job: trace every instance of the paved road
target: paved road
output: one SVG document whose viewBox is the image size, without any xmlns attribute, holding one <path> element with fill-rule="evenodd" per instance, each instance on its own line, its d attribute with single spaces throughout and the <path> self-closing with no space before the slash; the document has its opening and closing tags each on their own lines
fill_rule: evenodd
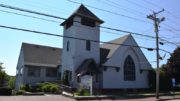
<svg viewBox="0 0 180 101">
<path fill-rule="evenodd" d="M 75 100 L 70 98 L 59 95 L 47 95 L 45 96 L 0 96 L 0 101 L 75 101 Z M 144 98 L 128 99 L 119 99 L 113 100 L 114 99 L 104 100 L 103 101 L 158 101 L 153 97 L 147 97 L 149 98 Z M 175 96 L 175 98 L 174 98 L 171 96 L 162 96 L 164 97 L 160 97 L 160 101 L 180 101 L 180 96 Z M 103 100 L 90 100 L 93 101 L 101 101 Z"/>
<path fill-rule="evenodd" d="M 47 95 L 43 96 L 0 96 L 0 101 L 76 101 L 74 100 L 73 100 L 70 98 L 59 95 Z"/>
</svg>

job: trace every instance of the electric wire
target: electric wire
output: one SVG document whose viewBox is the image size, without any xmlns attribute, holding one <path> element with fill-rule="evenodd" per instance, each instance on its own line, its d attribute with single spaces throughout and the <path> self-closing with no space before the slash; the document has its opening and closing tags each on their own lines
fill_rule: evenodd
<svg viewBox="0 0 180 101">
<path fill-rule="evenodd" d="M 0 3 L 0 7 L 3 7 L 11 9 L 20 11 L 25 12 L 31 13 L 44 16 L 50 17 L 63 20 L 66 20 L 66 18 L 60 17 L 53 15 L 48 14 L 35 11 L 33 11 L 25 9 L 20 8 L 7 5 L 1 4 Z M 120 32 L 129 33 L 136 35 L 138 35 L 151 38 L 156 38 L 154 36 L 146 35 L 142 34 L 129 31 L 127 31 L 119 29 L 112 28 L 104 26 L 98 26 L 102 28 L 111 30 Z M 34 18 L 36 18 L 35 16 Z M 43 20 L 45 20 L 44 18 Z"/>
<path fill-rule="evenodd" d="M 2 28 L 11 29 L 16 30 L 28 32 L 39 34 L 47 35 L 59 37 L 67 38 L 81 40 L 90 40 L 88 39 L 74 37 L 66 36 L 55 34 L 44 32 L 43 32 L 32 30 L 20 28 L 7 26 L 1 25 L 0 26 Z M 123 44 L 108 42 L 95 40 L 91 40 L 89 41 L 95 42 L 109 44 L 116 45 L 127 46 L 141 48 L 149 50 L 155 50 L 155 48 L 151 48 L 140 46 L 133 45 Z"/>
</svg>

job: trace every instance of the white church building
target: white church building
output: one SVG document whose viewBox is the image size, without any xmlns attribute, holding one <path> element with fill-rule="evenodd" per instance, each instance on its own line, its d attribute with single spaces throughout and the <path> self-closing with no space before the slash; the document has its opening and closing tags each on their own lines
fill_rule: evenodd
<svg viewBox="0 0 180 101">
<path fill-rule="evenodd" d="M 63 39 L 63 47 L 61 61 L 61 69 L 58 70 L 61 72 L 61 78 L 69 80 L 69 85 L 74 88 L 78 88 L 81 83 L 81 78 L 87 75 L 91 75 L 93 80 L 93 88 L 110 89 L 126 89 L 147 88 L 149 87 L 148 82 L 148 73 L 151 68 L 150 64 L 143 53 L 139 47 L 132 47 L 134 46 L 138 46 L 135 40 L 131 34 L 129 34 L 120 38 L 110 41 L 110 43 L 116 43 L 114 44 L 99 44 L 100 38 L 100 25 L 104 22 L 100 19 L 84 6 L 82 4 L 68 19 L 60 25 L 64 27 L 64 31 L 63 33 L 65 37 Z M 116 44 L 122 44 L 120 45 L 114 45 Z M 128 46 L 124 46 L 124 44 L 127 45 Z"/>
<path fill-rule="evenodd" d="M 41 82 L 51 82 L 59 80 L 65 81 L 70 86 L 74 88 L 78 88 L 82 83 L 84 79 L 83 78 L 88 76 L 92 77 L 92 84 L 93 88 L 98 89 L 104 90 L 129 89 L 134 89 L 149 88 L 148 81 L 148 73 L 151 68 L 150 64 L 141 50 L 138 46 L 135 40 L 131 34 L 118 38 L 109 42 L 115 44 L 110 44 L 106 43 L 102 44 L 99 43 L 100 39 L 100 25 L 104 22 L 100 19 L 84 6 L 82 4 L 68 19 L 61 24 L 64 28 L 63 33 L 65 37 L 63 37 L 63 48 L 58 48 L 38 45 L 23 43 L 21 49 L 17 66 L 16 81 L 16 89 L 19 89 L 20 86 L 26 84 L 34 85 Z M 136 45 L 138 47 L 132 47 Z"/>
</svg>

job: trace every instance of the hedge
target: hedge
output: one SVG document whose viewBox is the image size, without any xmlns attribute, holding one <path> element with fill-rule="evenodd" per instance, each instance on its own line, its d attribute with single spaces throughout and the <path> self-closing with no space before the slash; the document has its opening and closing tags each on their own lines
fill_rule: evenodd
<svg viewBox="0 0 180 101">
<path fill-rule="evenodd" d="M 0 90 L 0 95 L 11 95 L 12 93 L 12 89 L 8 87 L 1 87 Z"/>
</svg>

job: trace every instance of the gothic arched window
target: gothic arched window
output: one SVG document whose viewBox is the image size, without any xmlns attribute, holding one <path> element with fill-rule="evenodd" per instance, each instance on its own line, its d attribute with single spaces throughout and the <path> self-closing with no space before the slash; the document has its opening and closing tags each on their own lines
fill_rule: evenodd
<svg viewBox="0 0 180 101">
<path fill-rule="evenodd" d="M 136 76 L 135 71 L 135 65 L 133 60 L 131 56 L 128 55 L 125 60 L 124 65 L 124 80 L 127 81 L 135 81 L 136 77 L 134 76 Z"/>
</svg>

